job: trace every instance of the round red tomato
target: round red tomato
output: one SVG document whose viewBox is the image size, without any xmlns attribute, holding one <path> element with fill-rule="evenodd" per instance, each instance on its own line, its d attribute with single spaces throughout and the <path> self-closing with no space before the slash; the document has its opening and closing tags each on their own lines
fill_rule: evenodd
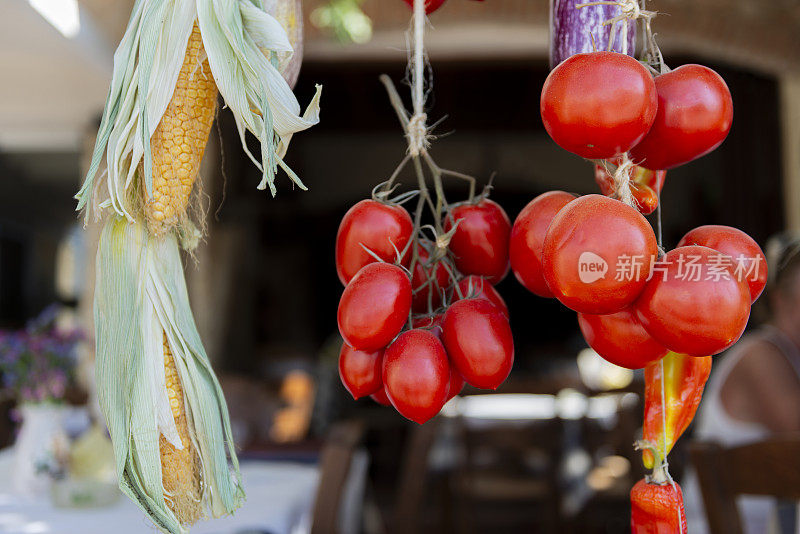
<svg viewBox="0 0 800 534">
<path fill-rule="evenodd" d="M 430 14 L 440 8 L 446 0 L 426 0 L 425 8 L 426 14 Z M 403 0 L 413 9 L 414 4 L 414 0 Z"/>
<path fill-rule="evenodd" d="M 376 261 L 364 248 L 368 248 L 383 260 L 393 264 L 397 259 L 397 251 L 402 251 L 411 238 L 413 231 L 413 223 L 409 214 L 403 207 L 367 199 L 359 202 L 349 209 L 341 221 L 337 234 L 335 255 L 337 274 L 345 286 L 362 267 Z M 406 254 L 403 263 L 407 266 L 410 255 Z"/>
<path fill-rule="evenodd" d="M 654 273 L 635 305 L 638 318 L 647 331 L 659 342 L 672 351 L 697 356 L 715 355 L 729 347 L 739 339 L 749 319 L 751 299 L 748 284 L 736 279 L 728 257 L 715 250 L 702 246 L 685 246 L 674 249 L 661 258 L 654 268 Z"/>
<path fill-rule="evenodd" d="M 384 357 L 382 377 L 388 397 L 393 405 L 401 415 L 418 423 L 422 424 L 437 414 L 446 402 L 450 377 L 450 370 L 446 352 L 440 340 L 428 330 L 415 329 L 402 333 L 387 349 Z"/>
<path fill-rule="evenodd" d="M 343 384 L 348 391 L 356 400 L 364 396 L 375 393 L 383 387 L 381 376 L 382 368 L 383 351 L 367 352 L 356 350 L 343 342 L 340 352 L 338 365 L 340 377 Z"/>
<path fill-rule="evenodd" d="M 515 220 L 511 233 L 509 250 L 511 267 L 517 280 L 527 289 L 538 296 L 549 298 L 553 296 L 544 279 L 542 272 L 542 245 L 551 221 L 560 210 L 571 201 L 575 199 L 574 195 L 561 191 L 551 191 L 538 196 L 526 205 Z"/>
<path fill-rule="evenodd" d="M 650 169 L 670 169 L 698 158 L 712 151 L 720 145 L 728 135 L 732 123 L 733 107 L 731 96 L 725 81 L 713 70 L 703 66 L 691 64 L 683 66 L 654 78 L 658 97 L 658 111 L 652 127 L 646 137 L 629 152 L 634 162 Z"/>
<path fill-rule="evenodd" d="M 458 287 L 464 298 L 468 298 L 473 297 L 486 299 L 500 310 L 506 318 L 510 317 L 508 308 L 504 300 L 494 287 L 482 277 L 471 275 L 461 279 L 458 283 Z M 460 300 L 458 296 L 458 292 L 454 292 L 453 299 Z"/>
<path fill-rule="evenodd" d="M 460 221 L 457 229 L 452 237 L 449 247 L 454 256 L 456 266 L 462 274 L 473 274 L 486 277 L 491 283 L 497 283 L 505 277 L 509 268 L 509 242 L 511 223 L 509 218 L 501 206 L 488 199 L 482 199 L 477 203 L 461 204 L 452 209 L 445 221 L 444 230 L 448 231 L 452 228 L 454 221 Z"/>
<path fill-rule="evenodd" d="M 391 406 L 391 402 L 387 395 L 386 391 L 384 386 L 376 392 L 370 395 L 370 398 L 374 400 L 375 402 L 384 406 Z"/>
<path fill-rule="evenodd" d="M 748 282 L 752 303 L 760 296 L 767 282 L 768 270 L 766 259 L 759 245 L 746 233 L 736 228 L 718 225 L 707 225 L 693 229 L 684 236 L 677 246 L 698 245 L 708 247 L 727 255 L 732 259 L 734 271 L 737 277 Z"/>
<path fill-rule="evenodd" d="M 411 301 L 411 284 L 407 275 L 399 266 L 383 263 L 373 263 L 362 268 L 346 287 L 340 300 L 337 315 L 339 330 L 345 342 L 352 347 L 367 352 L 377 351 L 387 346 L 401 330 L 409 316 Z"/>
<path fill-rule="evenodd" d="M 569 203 L 552 219 L 543 244 L 543 273 L 548 287 L 563 304 L 576 311 L 591 314 L 606 314 L 618 312 L 630 305 L 643 290 L 658 250 L 655 235 L 647 220 L 635 209 L 615 200 L 596 194 L 581 197 Z"/>
<path fill-rule="evenodd" d="M 421 247 L 418 250 L 418 260 L 415 266 L 412 280 L 413 294 L 412 308 L 414 312 L 423 313 L 428 311 L 429 296 L 432 310 L 437 309 L 441 303 L 441 290 L 446 288 L 450 285 L 449 280 L 450 276 L 444 264 L 440 261 L 434 266 L 427 265 L 430 256 L 427 250 Z"/>
<path fill-rule="evenodd" d="M 634 311 L 630 307 L 616 313 L 605 315 L 593 315 L 578 313 L 579 325 L 585 339 L 591 348 L 608 361 L 616 365 L 630 369 L 639 369 L 644 367 L 649 363 L 660 359 L 668 352 L 666 348 L 656 341 L 652 337 L 639 322 Z"/>
<path fill-rule="evenodd" d="M 606 159 L 625 152 L 642 140 L 652 125 L 656 115 L 657 101 L 655 85 L 650 74 L 639 62 L 629 56 L 613 52 L 594 52 L 574 55 L 564 61 L 551 71 L 542 89 L 540 105 L 542 119 L 547 132 L 559 146 L 582 157 L 590 159 Z"/>
<path fill-rule="evenodd" d="M 444 345 L 452 363 L 467 382 L 476 387 L 495 390 L 506 378 L 513 367 L 514 351 L 512 333 L 508 321 L 498 309 L 486 299 L 473 299 L 459 300 L 450 306 L 445 313 L 442 324 Z"/>
</svg>

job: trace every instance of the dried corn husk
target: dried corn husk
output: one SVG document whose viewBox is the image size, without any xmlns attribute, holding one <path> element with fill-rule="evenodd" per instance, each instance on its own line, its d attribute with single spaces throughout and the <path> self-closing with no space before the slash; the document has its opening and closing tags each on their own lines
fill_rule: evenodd
<svg viewBox="0 0 800 534">
<path fill-rule="evenodd" d="M 282 161 L 292 135 L 319 122 L 320 85 L 307 110 L 301 115 L 300 105 L 278 69 L 280 55 L 292 54 L 292 48 L 286 32 L 278 21 L 266 12 L 262 0 L 137 0 L 125 34 L 114 56 L 114 73 L 89 171 L 83 186 L 77 195 L 79 210 L 92 203 L 101 209 L 109 207 L 132 222 L 140 210 L 142 199 L 137 196 L 134 182 L 139 171 L 148 197 L 152 194 L 153 186 L 150 140 L 170 100 L 183 61 L 187 43 L 195 21 L 199 24 L 205 49 L 214 79 L 227 105 L 233 112 L 244 150 L 263 174 L 258 189 L 268 188 L 275 195 L 274 180 L 278 167 L 283 168 L 298 187 L 305 188 L 298 176 Z M 106 192 L 96 191 L 95 177 L 105 151 L 107 162 Z M 245 131 L 251 132 L 261 143 L 260 158 L 253 156 L 246 147 Z"/>
<path fill-rule="evenodd" d="M 202 345 L 189 304 L 177 239 L 174 232 L 156 237 L 149 233 L 144 223 L 131 223 L 121 216 L 109 218 L 102 232 L 97 257 L 97 278 L 95 291 L 96 355 L 98 396 L 113 442 L 120 487 L 163 531 L 174 534 L 188 532 L 169 505 L 170 497 L 163 486 L 160 450 L 162 436 L 177 450 L 192 446 L 200 457 L 197 466 L 201 490 L 199 507 L 216 517 L 232 513 L 244 498 L 225 400 Z M 180 380 L 190 443 L 184 443 L 175 424 L 165 386 L 164 335 L 168 343 Z"/>
<path fill-rule="evenodd" d="M 187 526 L 207 513 L 216 517 L 234 512 L 244 498 L 225 402 L 198 335 L 188 301 L 178 243 L 190 250 L 202 235 L 186 217 L 184 198 L 175 205 L 175 220 L 147 226 L 146 207 L 154 201 L 153 150 L 163 163 L 167 143 L 151 142 L 171 100 L 184 98 L 174 89 L 184 62 L 198 65 L 204 77 L 210 75 L 234 115 L 244 149 L 247 130 L 261 141 L 260 158 L 247 154 L 263 172 L 259 189 L 271 188 L 280 166 L 300 188 L 304 184 L 282 161 L 292 135 L 318 122 L 320 86 L 304 114 L 281 73 L 288 73 L 296 62 L 292 45 L 302 47 L 301 28 L 287 23 L 292 38 L 259 0 L 136 0 L 126 33 L 115 54 L 112 82 L 90 167 L 78 198 L 78 209 L 93 206 L 97 217 L 105 207 L 113 211 L 102 232 L 98 253 L 95 296 L 96 364 L 98 398 L 111 434 L 120 486 L 165 533 L 185 533 Z M 284 17 L 287 0 L 267 0 L 276 16 Z M 195 31 L 190 54 L 186 50 L 195 25 L 200 29 L 201 48 Z M 198 162 L 189 157 L 186 172 L 194 177 Z M 204 141 L 210 121 L 204 121 L 204 131 L 193 136 L 193 141 Z M 105 152 L 107 172 L 97 180 L 97 172 Z M 172 202 L 172 189 L 160 191 L 160 200 Z M 180 191 L 184 197 L 192 187 L 188 179 Z M 174 130 L 160 132 L 174 144 Z M 203 109 L 212 109 L 209 96 L 205 94 Z M 196 89 L 187 85 L 182 90 L 191 97 Z M 190 154 L 203 154 L 199 142 Z M 176 121 L 166 120 L 165 129 Z M 186 119 L 177 114 L 183 127 Z"/>
<path fill-rule="evenodd" d="M 302 62 L 304 47 L 302 0 L 265 0 L 266 11 L 276 18 L 287 33 L 293 52 L 292 54 L 279 54 L 279 69 L 290 87 L 294 87 L 298 79 Z"/>
</svg>

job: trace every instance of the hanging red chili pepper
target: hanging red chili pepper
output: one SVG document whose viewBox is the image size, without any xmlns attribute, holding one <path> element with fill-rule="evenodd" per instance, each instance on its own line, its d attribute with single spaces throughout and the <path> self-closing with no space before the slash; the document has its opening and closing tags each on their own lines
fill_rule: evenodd
<svg viewBox="0 0 800 534">
<path fill-rule="evenodd" d="M 696 357 L 670 352 L 662 360 L 648 364 L 645 368 L 645 406 L 643 439 L 656 445 L 663 455 L 668 454 L 674 444 L 693 419 L 701 399 L 703 390 L 711 370 L 712 356 Z M 647 468 L 654 469 L 654 458 L 650 450 L 644 452 L 644 463 Z M 662 396 L 662 369 L 664 374 L 663 379 L 664 391 Z"/>
</svg>

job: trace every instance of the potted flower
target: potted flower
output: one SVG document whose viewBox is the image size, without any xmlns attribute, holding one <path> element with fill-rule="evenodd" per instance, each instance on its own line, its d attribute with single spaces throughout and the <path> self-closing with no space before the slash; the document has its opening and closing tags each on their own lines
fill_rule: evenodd
<svg viewBox="0 0 800 534">
<path fill-rule="evenodd" d="M 40 493 L 46 490 L 50 479 L 49 474 L 58 469 L 59 457 L 66 453 L 68 444 L 62 426 L 62 419 L 65 395 L 72 381 L 75 364 L 75 349 L 80 336 L 75 332 L 60 332 L 55 323 L 57 308 L 50 307 L 20 331 L 0 331 L 0 396 L 14 399 L 17 404 L 16 412 L 21 424 L 14 446 L 15 457 L 13 479 L 15 488 L 22 493 Z"/>
</svg>

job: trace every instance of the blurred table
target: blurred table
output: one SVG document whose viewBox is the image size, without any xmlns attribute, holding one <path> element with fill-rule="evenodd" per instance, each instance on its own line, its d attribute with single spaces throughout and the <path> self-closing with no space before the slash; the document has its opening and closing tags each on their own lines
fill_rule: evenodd
<svg viewBox="0 0 800 534">
<path fill-rule="evenodd" d="M 194 534 L 300 534 L 310 531 L 311 515 L 319 474 L 316 466 L 284 462 L 248 461 L 240 464 L 247 501 L 233 516 L 198 523 L 190 530 Z M 48 497 L 36 498 L 16 496 L 9 485 L 14 453 L 9 449 L 0 451 L 0 534 L 104 534 L 112 530 L 116 534 L 140 534 L 156 532 L 156 528 L 127 497 L 123 496 L 111 506 L 103 508 L 69 509 L 54 507 Z"/>
</svg>

